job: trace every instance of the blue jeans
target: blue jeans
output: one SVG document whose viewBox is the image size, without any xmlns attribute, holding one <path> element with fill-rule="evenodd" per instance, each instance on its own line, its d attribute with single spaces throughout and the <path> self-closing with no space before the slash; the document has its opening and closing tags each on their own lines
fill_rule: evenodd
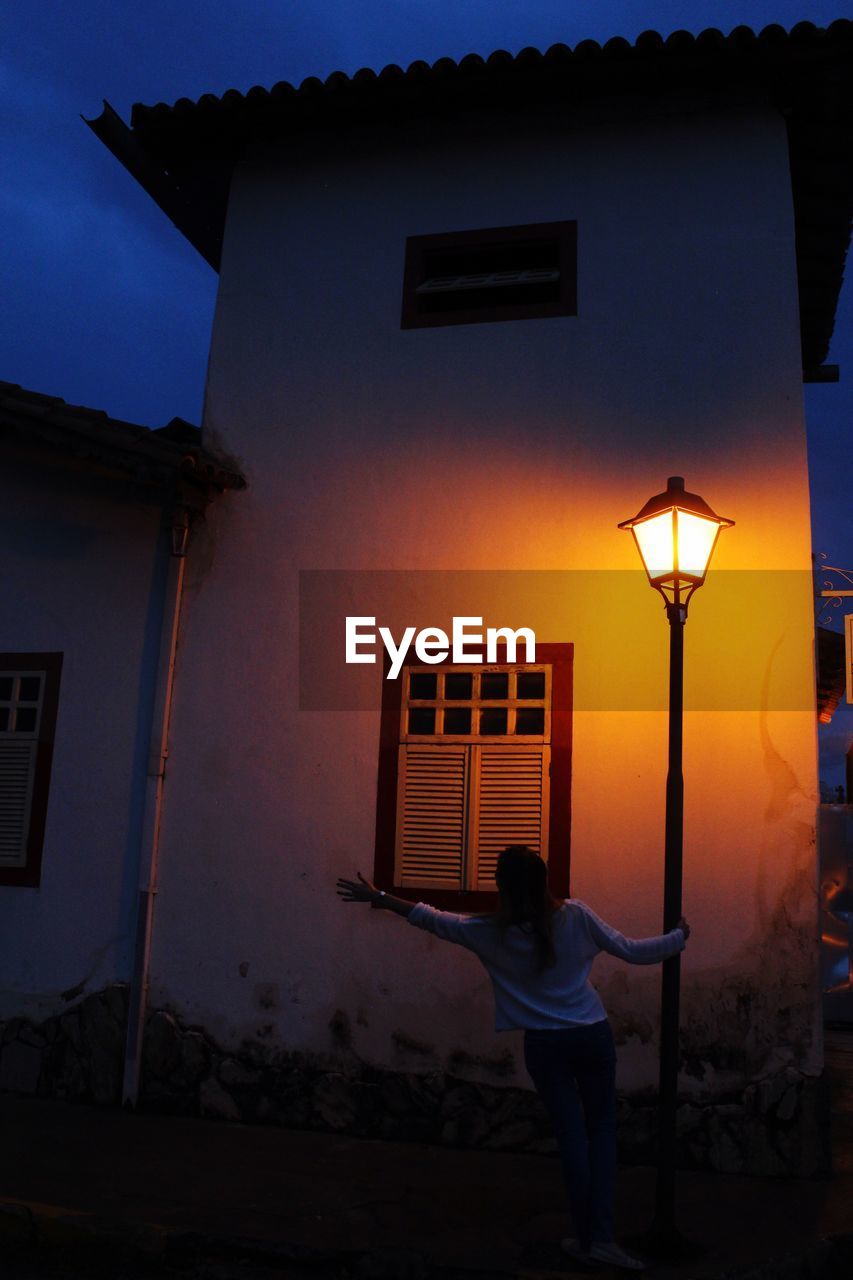
<svg viewBox="0 0 853 1280">
<path fill-rule="evenodd" d="M 610 1024 L 606 1019 L 592 1024 L 555 1030 L 526 1030 L 524 1036 L 524 1063 L 553 1123 L 567 1188 L 572 1217 L 581 1248 L 588 1249 L 591 1243 L 613 1241 L 613 1210 L 616 1158 L 615 1107 L 615 1049 Z"/>
</svg>

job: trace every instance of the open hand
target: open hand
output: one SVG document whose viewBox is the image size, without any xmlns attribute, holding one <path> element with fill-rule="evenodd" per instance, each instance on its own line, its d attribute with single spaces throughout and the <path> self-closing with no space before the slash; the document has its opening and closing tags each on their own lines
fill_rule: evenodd
<svg viewBox="0 0 853 1280">
<path fill-rule="evenodd" d="M 686 942 L 690 935 L 691 931 L 690 927 L 683 915 L 678 922 L 676 927 L 681 929 L 683 933 Z"/>
<path fill-rule="evenodd" d="M 341 877 L 337 882 L 337 894 L 344 902 L 371 902 L 377 897 L 379 892 L 374 884 L 365 878 L 357 870 L 358 882 Z"/>
</svg>

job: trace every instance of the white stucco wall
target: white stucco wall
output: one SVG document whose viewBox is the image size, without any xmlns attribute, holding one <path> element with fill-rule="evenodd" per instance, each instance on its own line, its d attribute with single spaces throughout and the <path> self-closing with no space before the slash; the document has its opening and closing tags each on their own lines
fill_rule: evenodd
<svg viewBox="0 0 853 1280">
<path fill-rule="evenodd" d="M 577 712 L 574 723 L 572 891 L 632 935 L 659 931 L 666 716 L 633 700 L 631 670 L 665 690 L 666 628 L 659 602 L 642 582 L 622 590 L 637 562 L 630 538 L 615 528 L 676 472 L 738 526 L 721 538 L 713 578 L 696 599 L 687 631 L 689 707 L 685 725 L 686 827 L 685 906 L 695 930 L 685 962 L 685 1016 L 700 1058 L 715 1040 L 755 1041 L 752 1070 L 779 1036 L 782 1056 L 814 1067 L 812 956 L 815 771 L 808 500 L 791 201 L 783 121 L 768 111 L 744 108 L 727 112 L 539 121 L 513 135 L 442 142 L 413 135 L 385 151 L 349 139 L 339 150 L 298 143 L 250 157 L 233 184 L 209 375 L 205 433 L 240 458 L 251 488 L 213 511 L 191 554 L 174 710 L 151 994 L 231 1046 L 243 1039 L 324 1053 L 337 1048 L 328 1024 L 340 1010 L 364 1059 L 414 1070 L 445 1064 L 454 1051 L 480 1058 L 483 1079 L 518 1035 L 495 1036 L 487 981 L 472 957 L 437 943 L 395 918 L 339 903 L 334 878 L 372 867 L 379 711 L 298 711 L 298 571 L 305 569 L 601 570 L 598 592 L 540 599 L 530 623 L 542 641 L 575 641 Z M 399 321 L 404 243 L 408 235 L 577 218 L 579 316 L 401 331 Z M 623 1084 L 640 1085 L 654 1078 L 658 975 L 601 961 L 595 972 L 621 1029 Z M 692 1079 L 701 1087 L 740 1066 L 709 1061 Z M 794 1003 L 788 1033 L 774 1029 L 780 997 Z M 395 1031 L 422 1043 L 422 1053 L 401 1049 Z M 787 957 L 774 975 L 766 959 L 774 949 Z"/>
<path fill-rule="evenodd" d="M 68 1008 L 75 995 L 129 979 L 137 883 L 139 825 L 148 745 L 149 705 L 159 640 L 159 617 L 162 606 L 162 563 L 158 564 L 159 508 L 125 495 L 120 484 L 38 460 L 16 462 L 6 451 L 0 477 L 0 509 L 3 513 L 2 578 L 6 607 L 0 613 L 0 652 L 63 652 L 57 721 L 40 884 L 38 888 L 0 886 L 0 1017 L 23 1016 L 38 1020 Z"/>
</svg>

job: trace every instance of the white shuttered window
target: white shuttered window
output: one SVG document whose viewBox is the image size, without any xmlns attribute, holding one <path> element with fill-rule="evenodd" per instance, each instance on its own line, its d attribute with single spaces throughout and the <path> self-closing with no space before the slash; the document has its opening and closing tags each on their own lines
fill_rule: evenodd
<svg viewBox="0 0 853 1280">
<path fill-rule="evenodd" d="M 37 747 L 37 741 L 16 741 L 7 739 L 5 735 L 0 735 L 0 867 L 21 867 L 25 865 L 28 839 Z"/>
<path fill-rule="evenodd" d="M 476 889 L 493 891 L 495 887 L 494 874 L 499 854 L 508 844 L 526 844 L 547 860 L 550 763 L 550 746 L 486 746 L 475 748 L 477 784 L 473 797 L 475 807 L 471 841 L 476 847 L 476 865 L 472 872 Z"/>
<path fill-rule="evenodd" d="M 0 886 L 38 887 L 40 883 L 49 789 L 63 654 L 59 653 L 0 652 Z"/>
<path fill-rule="evenodd" d="M 39 736 L 41 709 L 44 692 L 44 677 L 42 673 L 3 670 L 0 674 L 0 869 L 25 867 L 26 862 Z"/>
</svg>

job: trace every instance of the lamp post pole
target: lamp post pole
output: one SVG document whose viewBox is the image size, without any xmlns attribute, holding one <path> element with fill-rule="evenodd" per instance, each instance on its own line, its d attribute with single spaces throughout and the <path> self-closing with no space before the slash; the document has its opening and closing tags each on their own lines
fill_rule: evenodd
<svg viewBox="0 0 853 1280">
<path fill-rule="evenodd" d="M 677 1087 L 679 1056 L 680 952 L 663 962 L 661 993 L 661 1029 L 658 1126 L 659 1148 L 657 1169 L 655 1213 L 651 1230 L 651 1243 L 666 1252 L 675 1246 L 678 1235 L 675 1225 L 675 1186 Z M 679 603 L 667 602 L 666 609 L 670 632 L 668 769 L 666 787 L 663 933 L 673 930 L 682 914 L 683 798 L 682 746 L 683 742 L 683 648 L 686 608 Z"/>
<path fill-rule="evenodd" d="M 621 522 L 618 528 L 632 531 L 651 586 L 663 596 L 670 632 L 668 771 L 666 797 L 663 932 L 675 929 L 682 914 L 683 799 L 682 749 L 683 741 L 683 643 L 688 604 L 694 592 L 703 584 L 719 532 L 735 522 L 717 515 L 698 494 L 686 492 L 683 477 L 671 476 L 664 492 L 654 495 L 634 518 Z M 645 1242 L 649 1250 L 661 1257 L 682 1257 L 694 1252 L 678 1231 L 675 1222 L 675 1191 L 677 1095 L 679 1050 L 680 954 L 664 961 L 662 974 L 658 1133 L 658 1156 L 654 1218 Z"/>
</svg>

